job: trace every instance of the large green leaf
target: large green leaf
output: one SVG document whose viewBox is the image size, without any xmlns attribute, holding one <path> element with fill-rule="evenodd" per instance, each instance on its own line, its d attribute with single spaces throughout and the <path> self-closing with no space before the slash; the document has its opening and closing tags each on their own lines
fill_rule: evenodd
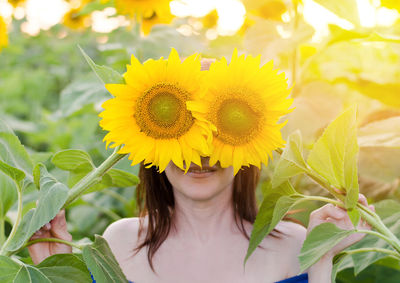
<svg viewBox="0 0 400 283">
<path fill-rule="evenodd" d="M 85 262 L 87 266 L 90 270 L 93 275 L 94 279 L 99 283 L 109 283 L 113 282 L 117 283 L 124 282 L 129 282 L 126 278 L 118 264 L 107 243 L 101 236 L 97 235 L 96 234 L 94 244 L 86 246 L 83 250 L 83 257 Z"/>
<path fill-rule="evenodd" d="M 389 106 L 400 108 L 400 101 L 398 95 L 400 91 L 400 83 L 396 82 L 390 83 L 385 83 L 385 84 L 361 78 L 354 79 L 350 79 L 345 77 L 339 77 L 331 81 L 335 84 L 342 83 L 346 84 L 349 88 L 353 89 L 364 95 L 368 97 L 379 101 Z"/>
<path fill-rule="evenodd" d="M 58 254 L 47 258 L 38 265 L 36 267 L 53 283 L 66 283 L 87 282 L 91 282 L 91 278 L 88 270 L 85 264 L 80 255 L 72 254 Z"/>
<path fill-rule="evenodd" d="M 338 16 L 349 21 L 355 25 L 358 26 L 360 25 L 360 21 L 358 13 L 357 2 L 356 0 L 341 0 L 343 1 L 335 0 L 313 0 L 317 3 L 321 5 Z"/>
<path fill-rule="evenodd" d="M 26 265 L 22 263 L 18 263 L 9 258 L 4 256 L 0 256 L 0 282 L 5 283 L 51 283 L 51 281 L 38 269 L 32 266 Z"/>
<path fill-rule="evenodd" d="M 400 238 L 400 204 L 393 200 L 385 200 L 380 202 L 375 205 L 377 213 L 382 218 L 383 222 L 396 236 Z M 381 253 L 370 252 L 368 253 L 360 253 L 352 255 L 353 260 L 354 264 L 354 270 L 355 274 L 358 274 L 370 265 L 379 260 L 386 257 L 388 255 Z M 362 240 L 351 247 L 351 249 L 355 249 L 373 247 L 377 248 L 392 249 L 387 242 L 380 238 L 370 235 L 368 235 L 362 239 Z"/>
<path fill-rule="evenodd" d="M 121 74 L 111 68 L 106 66 L 102 66 L 95 64 L 93 60 L 88 56 L 80 46 L 78 46 L 82 54 L 87 62 L 98 77 L 104 84 L 122 84 L 124 83 L 124 79 Z"/>
<path fill-rule="evenodd" d="M 85 264 L 79 256 L 71 254 L 60 254 L 49 257 L 36 266 L 27 265 L 21 262 L 17 262 L 5 256 L 0 256 L 0 282 L 5 283 L 66 283 L 87 282 L 91 282 L 91 278 Z"/>
<path fill-rule="evenodd" d="M 304 160 L 302 153 L 302 140 L 300 131 L 296 131 L 288 137 L 287 144 L 275 169 L 272 179 L 272 188 L 275 188 L 280 185 L 288 179 L 296 175 L 307 171 L 307 165 Z"/>
<path fill-rule="evenodd" d="M 4 162 L 0 160 L 0 170 L 7 175 L 16 182 L 17 185 L 18 183 L 18 189 L 22 188 L 22 182 L 25 177 L 25 173 L 22 171 L 16 168 L 11 166 Z"/>
<path fill-rule="evenodd" d="M 92 160 L 90 156 L 87 152 L 80 150 L 73 149 L 69 149 L 58 152 L 52 157 L 51 162 L 56 166 L 61 169 L 69 171 L 82 171 L 87 172 L 91 171 L 94 167 Z"/>
<path fill-rule="evenodd" d="M 86 105 L 94 103 L 98 103 L 105 100 L 110 98 L 110 96 L 102 85 L 95 81 L 80 80 L 73 82 L 63 89 L 60 95 L 60 109 L 63 116 L 68 116 L 82 109 Z"/>
<path fill-rule="evenodd" d="M 353 230 L 343 230 L 339 228 L 333 223 L 324 223 L 317 226 L 308 234 L 306 239 L 303 244 L 299 257 L 301 272 L 307 269 L 315 263 L 325 254 L 330 250 L 337 244 L 342 240 L 354 232 Z"/>
<path fill-rule="evenodd" d="M 269 193 L 265 195 L 264 199 L 261 205 L 255 221 L 253 225 L 253 229 L 251 235 L 247 252 L 245 259 L 245 263 L 251 255 L 260 244 L 265 237 L 269 234 L 288 211 L 292 207 L 303 198 L 297 194 L 290 184 L 290 183 L 286 181 L 278 187 L 274 189 Z"/>
<path fill-rule="evenodd" d="M 354 107 L 347 110 L 342 114 L 327 127 L 323 134 L 315 144 L 309 155 L 307 163 L 311 166 L 313 170 L 323 177 L 333 186 L 339 189 L 346 191 L 346 197 L 345 202 L 346 208 L 351 209 L 357 204 L 359 191 L 357 167 L 358 150 L 356 126 L 356 110 Z"/>
<path fill-rule="evenodd" d="M 110 178 L 111 182 L 107 184 L 113 187 L 121 187 L 121 188 L 133 186 L 137 185 L 139 182 L 139 178 L 135 175 L 134 174 L 118 169 L 114 168 L 110 170 L 105 174 Z"/>
<path fill-rule="evenodd" d="M 29 181 L 33 181 L 32 173 L 33 165 L 31 160 L 27 152 L 24 147 L 20 142 L 18 138 L 8 126 L 0 119 L 0 160 L 7 164 L 20 170 L 24 172 L 27 177 Z"/>
<path fill-rule="evenodd" d="M 36 208 L 31 210 L 32 212 L 25 214 L 22 221 L 24 225 L 19 229 L 7 248 L 8 250 L 13 251 L 19 249 L 24 243 L 27 240 L 38 230 L 44 225 L 54 218 L 60 210 L 68 197 L 68 187 L 59 182 L 47 172 L 46 168 L 42 164 L 40 167 L 40 189 L 38 202 Z"/>
<path fill-rule="evenodd" d="M 1 172 L 0 173 L 0 219 L 3 219 L 8 211 L 17 199 L 17 196 L 16 185 L 8 176 Z"/>
</svg>

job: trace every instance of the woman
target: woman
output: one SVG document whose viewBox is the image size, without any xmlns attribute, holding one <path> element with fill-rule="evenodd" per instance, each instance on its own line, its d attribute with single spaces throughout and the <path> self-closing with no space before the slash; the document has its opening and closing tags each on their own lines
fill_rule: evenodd
<svg viewBox="0 0 400 283">
<path fill-rule="evenodd" d="M 208 167 L 208 158 L 202 158 L 202 168 L 192 164 L 187 174 L 170 162 L 164 173 L 160 174 L 153 168 L 147 169 L 142 165 L 140 171 L 141 184 L 138 188 L 139 200 L 143 194 L 148 194 L 141 215 L 148 212 L 148 217 L 122 219 L 112 224 L 104 231 L 104 236 L 127 278 L 131 281 L 141 283 L 166 282 L 274 282 L 298 275 L 300 270 L 297 256 L 308 231 L 301 226 L 291 222 L 281 221 L 273 232 L 268 235 L 243 268 L 243 260 L 247 250 L 248 242 L 246 235 L 250 234 L 256 211 L 255 192 L 259 171 L 256 167 L 245 167 L 234 177 L 232 167 L 222 168 L 217 165 Z M 308 270 L 309 282 L 330 282 L 332 259 L 337 252 L 359 240 L 363 235 L 352 235 L 340 243 L 317 263 Z M 317 225 L 329 221 L 344 229 L 351 229 L 352 225 L 345 211 L 331 205 L 326 205 L 311 214 L 308 232 Z M 54 237 L 70 241 L 72 237 L 67 231 L 64 212 L 60 212 L 54 219 L 35 234 L 32 238 Z M 53 254 L 71 252 L 70 246 L 54 243 L 38 243 L 28 248 L 35 264 Z M 360 202 L 366 205 L 366 198 L 360 194 Z M 163 212 L 158 215 L 156 209 Z M 361 224 L 366 229 L 366 224 Z"/>
<path fill-rule="evenodd" d="M 239 56 L 235 50 L 229 66 L 224 58 L 217 62 L 201 61 L 196 54 L 181 62 L 176 50 L 172 50 L 168 60 L 149 60 L 142 64 L 133 56 L 131 64 L 124 76 L 126 84 L 105 85 L 115 97 L 103 104 L 105 111 L 100 115 L 103 119 L 100 124 L 108 133 L 104 140 L 124 146 L 122 153 L 129 153 L 134 164 L 142 162 L 139 175 L 140 185 L 136 188 L 141 217 L 124 219 L 111 224 L 104 232 L 104 236 L 127 278 L 136 283 L 169 282 L 230 282 L 274 282 L 295 276 L 300 272 L 298 256 L 308 230 L 297 224 L 282 220 L 254 252 L 244 267 L 243 263 L 249 242 L 249 236 L 257 213 L 255 191 L 259 176 L 260 162 L 267 163 L 272 150 L 283 146 L 278 120 L 289 111 L 291 100 L 286 99 L 289 93 L 284 75 L 278 75 L 269 63 L 260 68 L 260 58 Z M 354 234 L 340 243 L 309 270 L 309 283 L 330 282 L 333 256 L 339 251 L 363 237 Z M 345 211 L 329 204 L 311 213 L 308 231 L 327 220 L 344 229 L 351 229 L 352 225 Z M 51 237 L 71 240 L 62 211 L 57 217 L 35 234 L 32 238 Z M 69 247 L 56 243 L 38 243 L 29 247 L 34 264 L 53 254 L 71 252 Z M 365 197 L 361 196 L 359 201 L 366 205 Z M 147 169 L 143 164 L 153 164 Z"/>
</svg>

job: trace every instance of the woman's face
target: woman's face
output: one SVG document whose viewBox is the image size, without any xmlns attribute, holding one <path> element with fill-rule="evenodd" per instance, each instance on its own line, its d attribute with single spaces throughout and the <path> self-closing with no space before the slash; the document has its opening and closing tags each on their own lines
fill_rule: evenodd
<svg viewBox="0 0 400 283">
<path fill-rule="evenodd" d="M 207 201 L 227 190 L 231 191 L 233 187 L 233 182 L 234 178 L 233 171 L 233 167 L 222 168 L 217 164 L 211 167 L 208 165 L 209 158 L 202 158 L 202 168 L 192 163 L 190 166 L 189 170 L 186 174 L 171 162 L 168 165 L 165 170 L 166 175 L 174 190 L 174 194 L 180 193 L 184 197 L 196 201 Z"/>
</svg>

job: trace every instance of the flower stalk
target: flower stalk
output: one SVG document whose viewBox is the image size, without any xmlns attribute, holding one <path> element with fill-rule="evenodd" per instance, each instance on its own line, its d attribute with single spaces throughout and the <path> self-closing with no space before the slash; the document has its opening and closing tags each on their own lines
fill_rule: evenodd
<svg viewBox="0 0 400 283">
<path fill-rule="evenodd" d="M 391 253 L 396 253 L 400 258 L 400 241 L 392 232 L 382 221 L 381 219 L 376 213 L 360 203 L 357 203 L 356 209 L 360 212 L 361 218 L 377 231 L 363 230 L 358 230 L 358 232 L 369 234 L 379 237 L 383 239 L 396 250 Z M 323 197 L 315 196 L 304 196 L 306 199 L 311 200 L 322 201 L 334 204 L 345 209 L 344 206 L 345 195 L 340 193 L 337 189 L 333 187 L 324 180 L 319 176 L 315 174 L 311 171 L 305 171 L 304 173 L 323 188 L 336 198 L 337 200 L 332 199 Z M 283 150 L 281 149 L 277 149 L 276 152 L 282 156 Z"/>
<path fill-rule="evenodd" d="M 98 167 L 94 169 L 89 173 L 70 189 L 68 198 L 64 204 L 63 208 L 65 208 L 77 199 L 84 194 L 87 189 L 98 183 L 102 181 L 102 176 L 109 170 L 117 163 L 127 155 L 125 154 L 119 154 L 118 152 L 121 147 L 122 146 L 118 146 L 110 156 Z"/>
</svg>

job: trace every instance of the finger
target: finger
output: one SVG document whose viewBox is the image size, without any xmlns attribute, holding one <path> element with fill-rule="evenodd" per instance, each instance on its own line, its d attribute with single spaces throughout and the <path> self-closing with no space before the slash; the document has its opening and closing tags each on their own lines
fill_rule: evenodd
<svg viewBox="0 0 400 283">
<path fill-rule="evenodd" d="M 67 230 L 67 224 L 65 216 L 65 210 L 61 210 L 50 223 L 51 223 L 52 229 L 51 228 L 51 233 L 54 237 L 68 241 L 72 241 L 72 237 L 70 233 Z"/>
<path fill-rule="evenodd" d="M 362 194 L 359 194 L 359 197 L 358 202 L 359 202 L 365 206 L 368 206 L 368 202 L 366 197 Z"/>
<path fill-rule="evenodd" d="M 320 220 L 325 220 L 328 218 L 340 219 L 344 218 L 347 214 L 346 211 L 340 208 L 336 207 L 331 204 L 328 204 L 312 212 L 310 216 L 310 221 L 311 219 Z"/>
<path fill-rule="evenodd" d="M 46 230 L 42 228 L 41 229 L 34 233 L 30 239 L 31 240 L 33 240 L 43 238 L 47 238 L 51 237 L 50 231 L 48 230 Z"/>
</svg>

